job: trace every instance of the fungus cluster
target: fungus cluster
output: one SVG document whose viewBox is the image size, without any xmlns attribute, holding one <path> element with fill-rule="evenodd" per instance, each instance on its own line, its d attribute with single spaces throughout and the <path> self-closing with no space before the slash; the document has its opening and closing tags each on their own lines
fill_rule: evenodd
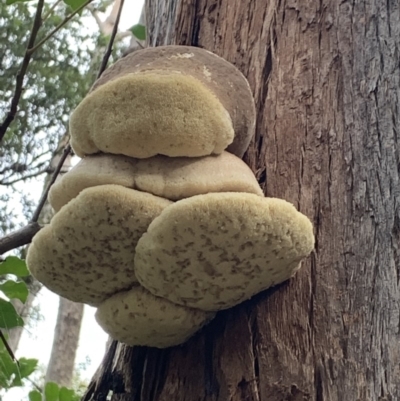
<svg viewBox="0 0 400 401">
<path fill-rule="evenodd" d="M 138 51 L 122 59 L 105 71 L 73 113 L 70 122 L 71 143 L 75 153 L 83 159 L 54 184 L 49 194 L 49 200 L 56 213 L 50 224 L 35 236 L 28 252 L 27 263 L 33 275 L 52 291 L 68 299 L 97 307 L 96 318 L 101 327 L 113 338 L 130 345 L 143 345 L 164 348 L 182 343 L 213 318 L 217 311 L 232 307 L 266 289 L 289 279 L 299 268 L 301 261 L 313 250 L 314 240 L 312 223 L 291 204 L 281 199 L 265 198 L 253 173 L 241 159 L 254 133 L 255 125 L 255 109 L 251 90 L 245 77 L 230 63 L 204 49 L 182 46 L 166 46 Z"/>
</svg>

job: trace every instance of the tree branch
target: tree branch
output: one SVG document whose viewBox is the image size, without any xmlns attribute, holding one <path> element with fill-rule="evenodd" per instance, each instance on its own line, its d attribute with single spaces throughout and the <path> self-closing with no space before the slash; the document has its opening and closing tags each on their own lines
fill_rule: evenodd
<svg viewBox="0 0 400 401">
<path fill-rule="evenodd" d="M 13 232 L 7 235 L 0 239 L 0 255 L 5 253 L 16 248 L 26 245 L 30 243 L 33 237 L 42 227 L 36 222 L 31 222 L 21 229 Z"/>
<path fill-rule="evenodd" d="M 94 18 L 98 26 L 101 33 L 105 34 L 104 30 L 103 23 L 100 18 L 96 9 L 91 5 L 90 4 L 87 8 Z"/>
<path fill-rule="evenodd" d="M 16 358 L 3 333 L 0 328 L 0 338 L 2 341 L 6 349 L 12 360 L 18 364 L 18 360 Z"/>
<path fill-rule="evenodd" d="M 49 9 L 47 13 L 43 16 L 42 21 L 44 22 L 52 13 L 55 9 L 62 1 L 63 0 L 58 0 L 53 3 L 53 4 Z"/>
<path fill-rule="evenodd" d="M 43 39 L 37 44 L 32 47 L 27 49 L 27 52 L 31 53 L 32 54 L 39 48 L 49 39 L 63 27 L 70 20 L 77 14 L 93 1 L 94 0 L 87 0 L 84 4 L 77 9 L 75 10 L 69 15 L 56 27 Z"/>
<path fill-rule="evenodd" d="M 56 180 L 61 170 L 66 159 L 70 153 L 71 151 L 71 146 L 68 144 L 64 149 L 63 153 L 51 178 L 48 184 L 41 197 L 38 205 L 35 211 L 31 220 L 31 223 L 35 223 L 38 221 L 40 214 L 47 199 L 48 194 L 51 187 Z"/>
<path fill-rule="evenodd" d="M 43 390 L 38 384 L 28 377 L 25 377 L 25 380 L 29 381 L 36 389 L 37 390 L 41 393 L 43 393 Z"/>
<path fill-rule="evenodd" d="M 27 50 L 32 48 L 36 40 L 37 35 L 42 23 L 41 17 L 44 4 L 44 0 L 39 0 L 37 6 L 35 17 L 27 47 L 20 69 L 17 74 L 16 79 L 16 84 L 14 94 L 11 102 L 9 111 L 6 117 L 3 122 L 0 126 L 0 142 L 1 142 L 7 130 L 11 123 L 15 118 L 17 111 L 19 102 L 22 94 L 23 88 L 23 84 L 25 76 L 31 59 L 32 53 Z"/>
<path fill-rule="evenodd" d="M 124 0 L 121 0 L 119 6 L 118 12 L 115 20 L 115 24 L 114 24 L 112 33 L 105 53 L 97 76 L 97 80 L 99 78 L 106 68 L 108 63 L 109 58 L 111 54 L 113 46 L 118 29 L 120 18 L 122 11 L 124 3 Z"/>
</svg>

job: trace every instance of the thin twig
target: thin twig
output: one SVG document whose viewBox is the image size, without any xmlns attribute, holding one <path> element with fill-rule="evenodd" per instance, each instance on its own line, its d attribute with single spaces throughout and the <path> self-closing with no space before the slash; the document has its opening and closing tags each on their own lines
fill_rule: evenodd
<svg viewBox="0 0 400 401">
<path fill-rule="evenodd" d="M 43 392 L 43 389 L 31 379 L 29 377 L 25 377 L 25 381 L 26 380 L 32 384 L 36 389 L 37 390 L 41 393 Z"/>
<path fill-rule="evenodd" d="M 18 109 L 18 105 L 23 91 L 23 85 L 25 76 L 31 59 L 32 53 L 27 50 L 33 47 L 39 30 L 42 23 L 41 17 L 44 3 L 44 0 L 39 0 L 37 6 L 34 21 L 28 43 L 20 69 L 17 74 L 16 79 L 16 84 L 14 94 L 11 102 L 9 111 L 6 117 L 3 122 L 0 126 L 0 143 L 2 140 L 7 130 L 11 123 L 15 118 Z"/>
<path fill-rule="evenodd" d="M 0 181 L 0 185 L 5 186 L 9 186 L 13 185 L 18 182 L 26 180 L 30 178 L 33 178 L 48 172 L 49 169 L 47 167 L 46 169 L 40 170 L 34 173 L 28 174 L 19 178 L 9 181 Z"/>
<path fill-rule="evenodd" d="M 46 21 L 55 9 L 62 1 L 63 0 L 58 0 L 53 3 L 53 4 L 49 9 L 47 13 L 43 16 L 42 21 L 42 22 Z"/>
<path fill-rule="evenodd" d="M 67 24 L 66 23 L 82 10 L 89 4 L 94 0 L 87 0 L 86 2 L 77 9 L 75 10 L 69 15 L 56 27 L 43 39 L 32 47 L 28 49 L 27 50 L 28 53 L 32 54 L 39 48 L 49 39 L 63 27 Z"/>
<path fill-rule="evenodd" d="M 120 18 L 122 11 L 124 3 L 124 0 L 121 0 L 115 22 L 109 42 L 105 53 L 98 73 L 97 78 L 98 79 L 102 74 L 106 68 L 107 66 L 110 55 L 111 55 L 114 42 L 118 29 Z"/>
<path fill-rule="evenodd" d="M 19 365 L 19 363 L 12 350 L 5 337 L 3 333 L 0 328 L 0 338 L 2 341 L 8 353 L 13 361 Z"/>
<path fill-rule="evenodd" d="M 47 199 L 48 194 L 51 187 L 56 180 L 61 170 L 66 159 L 70 153 L 71 151 L 71 146 L 68 144 L 64 149 L 62 155 L 52 176 L 48 184 L 41 197 L 38 205 L 35 211 L 31 220 L 31 223 L 36 223 L 38 220 L 41 212 Z"/>
</svg>

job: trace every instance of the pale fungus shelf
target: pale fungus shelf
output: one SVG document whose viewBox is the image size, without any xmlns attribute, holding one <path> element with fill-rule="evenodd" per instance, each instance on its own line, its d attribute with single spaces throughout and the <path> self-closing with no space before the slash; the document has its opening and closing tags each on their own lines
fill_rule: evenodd
<svg viewBox="0 0 400 401">
<path fill-rule="evenodd" d="M 253 96 L 247 80 L 237 68 L 222 58 L 206 50 L 200 48 L 187 46 L 162 46 L 134 52 L 121 59 L 105 71 L 92 87 L 92 93 L 111 81 L 115 81 L 132 74 L 142 76 L 146 73 L 173 76 L 176 80 L 180 79 L 191 78 L 195 80 L 197 88 L 203 87 L 208 93 L 212 94 L 228 113 L 232 122 L 235 137 L 232 144 L 228 144 L 227 150 L 241 158 L 247 149 L 255 131 L 256 114 Z M 156 110 L 156 114 L 165 111 L 169 119 L 177 110 L 167 104 Z M 189 133 L 185 125 L 182 132 L 172 132 L 172 139 L 175 145 L 179 136 Z M 203 114 L 197 123 L 201 125 L 208 119 L 208 114 Z M 146 114 L 154 112 L 154 106 L 149 103 Z M 168 95 L 172 99 L 176 99 L 172 86 Z M 188 99 L 184 90 L 177 94 L 182 98 Z M 190 105 L 193 110 L 196 105 L 189 98 L 189 103 L 184 106 Z M 132 106 L 129 110 L 130 114 L 136 114 L 136 110 Z M 155 92 L 150 96 L 157 97 L 158 88 L 154 87 Z M 187 147 L 185 138 L 181 145 Z M 191 152 L 180 156 L 192 156 Z M 221 131 L 217 136 L 226 134 Z M 157 128 L 162 130 L 162 124 Z M 146 100 L 147 93 L 142 100 Z M 145 144 L 137 144 L 142 147 Z M 207 144 L 208 148 L 212 144 Z"/>
<path fill-rule="evenodd" d="M 295 209 L 293 205 L 281 199 L 266 198 L 244 193 L 214 193 L 195 196 L 178 202 L 166 208 L 150 225 L 146 233 L 141 237 L 136 248 L 135 261 L 135 274 L 141 285 L 157 296 L 165 298 L 177 304 L 209 311 L 215 311 L 230 308 L 250 298 L 260 292 L 290 278 L 299 267 L 300 261 L 310 253 L 315 245 L 310 221 Z"/>
<path fill-rule="evenodd" d="M 185 46 L 165 46 L 137 51 L 115 63 L 95 83 L 90 92 L 72 114 L 70 122 L 71 145 L 78 155 L 84 157 L 75 167 L 56 182 L 49 193 L 49 200 L 56 212 L 51 222 L 35 236 L 28 251 L 27 264 L 33 275 L 49 289 L 68 299 L 98 307 L 96 317 L 99 324 L 112 338 L 127 344 L 165 348 L 183 343 L 212 319 L 217 311 L 232 307 L 271 287 L 291 278 L 314 247 L 313 227 L 309 219 L 284 200 L 265 197 L 253 173 L 241 159 L 254 135 L 256 114 L 252 94 L 247 80 L 232 64 L 203 49 Z"/>
<path fill-rule="evenodd" d="M 78 196 L 62 208 L 53 218 L 50 224 L 40 231 L 34 238 L 27 255 L 27 263 L 33 275 L 49 289 L 70 300 L 95 306 L 118 291 L 131 288 L 137 281 L 134 272 L 133 264 L 136 244 L 152 220 L 166 207 L 173 202 L 147 193 L 128 189 L 114 184 L 84 189 Z"/>
<path fill-rule="evenodd" d="M 69 173 L 58 180 L 52 187 L 49 194 L 49 202 L 56 211 L 78 195 L 84 188 L 108 184 L 114 184 L 146 192 L 175 201 L 196 195 L 217 192 L 242 192 L 253 193 L 263 197 L 261 188 L 249 167 L 239 158 L 225 151 L 222 154 L 197 158 L 182 157 L 178 158 L 171 158 L 164 156 L 157 156 L 145 159 L 136 159 L 118 155 L 103 154 L 84 157 Z"/>
<path fill-rule="evenodd" d="M 100 305 L 96 313 L 96 319 L 100 326 L 113 338 L 129 345 L 149 346 L 163 348 L 179 345 L 184 342 L 213 318 L 215 314 L 185 307 L 174 304 L 163 298 L 156 297 L 142 287 L 135 287 L 128 291 L 120 292 L 109 298 Z"/>
<path fill-rule="evenodd" d="M 218 99 L 210 91 L 194 78 L 176 73 L 165 74 L 161 71 L 149 73 L 128 74 L 106 83 L 87 96 L 74 111 L 70 119 L 71 144 L 76 154 L 81 157 L 100 152 L 126 155 L 137 158 L 147 158 L 160 154 L 174 157 L 185 156 L 195 157 L 221 153 L 233 141 L 234 133 L 231 118 Z"/>
</svg>

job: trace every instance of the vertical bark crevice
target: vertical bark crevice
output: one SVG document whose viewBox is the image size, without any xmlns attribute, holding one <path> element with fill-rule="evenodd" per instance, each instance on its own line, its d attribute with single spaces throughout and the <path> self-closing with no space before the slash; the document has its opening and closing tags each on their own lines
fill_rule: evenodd
<svg viewBox="0 0 400 401">
<path fill-rule="evenodd" d="M 218 398 L 220 387 L 218 380 L 216 376 L 216 370 L 214 366 L 214 346 L 213 341 L 214 337 L 211 332 L 206 332 L 204 341 L 205 347 L 204 349 L 205 353 L 204 376 L 204 380 L 205 392 L 206 396 L 212 398 Z"/>
<path fill-rule="evenodd" d="M 112 384 L 112 377 L 115 373 L 113 366 L 118 344 L 116 341 L 112 341 L 107 344 L 107 348 L 103 359 L 101 364 L 97 370 L 85 393 L 82 398 L 82 401 L 91 401 L 89 400 L 103 401 L 107 400 L 107 396 L 113 387 Z"/>
<path fill-rule="evenodd" d="M 323 390 L 322 380 L 321 373 L 318 367 L 316 367 L 315 372 L 315 400 L 318 401 L 324 401 Z"/>
<path fill-rule="evenodd" d="M 258 401 L 262 400 L 260 389 L 260 371 L 259 358 L 262 353 L 260 349 L 260 339 L 259 341 L 260 332 L 257 319 L 257 313 L 252 309 L 254 308 L 249 308 L 248 313 L 248 321 L 250 329 L 251 335 L 251 347 L 252 353 L 251 357 L 253 364 L 252 368 L 253 370 L 253 376 L 247 384 L 250 388 L 252 393 L 255 395 L 254 400 Z"/>
<path fill-rule="evenodd" d="M 141 400 L 152 401 L 157 400 L 162 388 L 163 388 L 168 367 L 169 354 L 168 350 L 164 352 L 158 349 L 153 349 L 149 348 L 146 352 L 145 358 L 143 366 L 143 378 L 146 378 L 143 381 L 143 390 L 141 394 Z"/>
</svg>

